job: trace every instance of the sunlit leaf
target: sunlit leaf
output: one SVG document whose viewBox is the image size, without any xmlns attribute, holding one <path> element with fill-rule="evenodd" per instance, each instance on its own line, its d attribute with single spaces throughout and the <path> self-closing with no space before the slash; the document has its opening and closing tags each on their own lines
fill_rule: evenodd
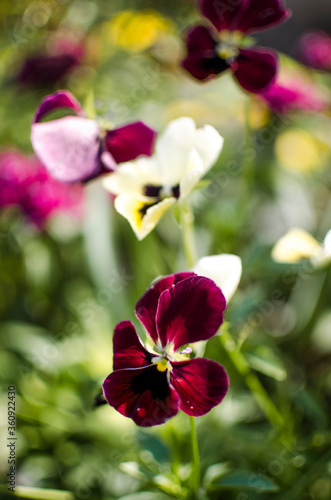
<svg viewBox="0 0 331 500">
<path fill-rule="evenodd" d="M 15 489 L 15 494 L 14 496 L 25 499 L 46 500 L 74 500 L 74 496 L 72 492 L 62 490 L 37 488 L 22 486 L 17 486 Z"/>
<path fill-rule="evenodd" d="M 287 376 L 287 372 L 284 364 L 280 358 L 267 346 L 261 346 L 253 353 L 247 353 L 246 358 L 250 366 L 254 369 L 268 376 L 273 378 L 278 381 L 282 381 L 286 380 Z"/>
<path fill-rule="evenodd" d="M 229 472 L 229 465 L 226 463 L 218 463 L 210 466 L 207 469 L 203 479 L 203 484 L 205 488 L 207 488 L 218 479 L 224 475 Z"/>
</svg>

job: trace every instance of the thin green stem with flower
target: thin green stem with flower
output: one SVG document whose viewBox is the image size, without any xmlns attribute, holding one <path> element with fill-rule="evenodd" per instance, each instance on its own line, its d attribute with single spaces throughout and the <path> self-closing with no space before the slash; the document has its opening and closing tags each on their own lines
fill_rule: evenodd
<svg viewBox="0 0 331 500">
<path fill-rule="evenodd" d="M 243 377 L 246 384 L 254 396 L 261 409 L 270 422 L 276 429 L 280 429 L 284 427 L 284 420 L 282 416 L 279 412 L 267 393 L 257 376 L 252 372 L 248 363 L 244 355 L 237 347 L 229 331 L 225 329 L 219 338 L 223 346 L 236 369 Z"/>
<path fill-rule="evenodd" d="M 185 256 L 186 261 L 189 268 L 193 267 L 197 260 L 196 252 L 195 248 L 194 231 L 194 216 L 192 208 L 188 202 L 182 202 L 180 208 L 180 222 L 182 230 L 183 244 L 183 248 Z"/>
<path fill-rule="evenodd" d="M 200 486 L 200 463 L 199 450 L 197 434 L 196 427 L 195 417 L 191 416 L 189 417 L 190 423 L 191 436 L 192 458 L 192 486 L 193 498 L 196 498 L 196 494 Z"/>
</svg>

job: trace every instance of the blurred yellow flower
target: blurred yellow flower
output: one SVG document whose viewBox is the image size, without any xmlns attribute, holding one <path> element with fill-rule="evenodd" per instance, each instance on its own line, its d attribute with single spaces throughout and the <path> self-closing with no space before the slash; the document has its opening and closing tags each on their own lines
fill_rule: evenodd
<svg viewBox="0 0 331 500">
<path fill-rule="evenodd" d="M 314 171 L 323 167 L 325 160 L 326 147 L 306 131 L 303 129 L 295 128 L 282 132 L 278 137 L 275 144 L 275 150 L 276 156 L 279 162 L 284 168 L 300 173 L 308 173 Z"/>
<path fill-rule="evenodd" d="M 120 48 L 134 52 L 139 52 L 147 49 L 154 45 L 163 34 L 172 33 L 174 30 L 172 21 L 161 16 L 158 12 L 151 10 L 138 11 L 130 10 L 125 10 L 114 16 L 107 24 L 109 32 L 109 41 Z"/>
</svg>

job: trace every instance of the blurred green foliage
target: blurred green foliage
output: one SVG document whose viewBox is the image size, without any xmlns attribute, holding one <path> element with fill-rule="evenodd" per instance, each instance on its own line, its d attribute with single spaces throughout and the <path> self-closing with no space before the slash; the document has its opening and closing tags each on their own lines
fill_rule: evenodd
<svg viewBox="0 0 331 500">
<path fill-rule="evenodd" d="M 202 190 L 191 195 L 196 219 L 196 241 L 199 255 L 233 253 L 242 256 L 244 272 L 240 288 L 228 308 L 226 318 L 236 343 L 226 348 L 240 351 L 284 420 L 284 428 L 276 430 L 269 424 L 244 379 L 233 364 L 218 336 L 207 344 L 206 356 L 222 363 L 229 373 L 232 388 L 222 404 L 198 421 L 203 487 L 200 499 L 255 500 L 329 499 L 331 495 L 330 413 L 331 385 L 330 363 L 331 357 L 331 267 L 316 270 L 306 262 L 297 265 L 275 264 L 270 258 L 271 245 L 291 226 L 302 224 L 321 241 L 331 225 L 330 115 L 302 113 L 291 117 L 274 117 L 264 108 L 264 118 L 253 132 L 255 173 L 249 199 L 239 197 L 245 177 L 240 165 L 250 145 L 244 142 L 244 97 L 228 75 L 203 86 L 194 83 L 177 67 L 183 48 L 180 38 L 182 30 L 197 18 L 197 12 L 190 0 L 144 1 L 114 1 L 56 0 L 14 2 L 3 0 L 0 7 L 2 29 L 0 41 L 0 132 L 2 149 L 16 148 L 31 155 L 30 122 L 41 98 L 59 88 L 69 88 L 84 104 L 93 89 L 98 117 L 118 124 L 140 118 L 160 131 L 170 119 L 189 114 L 200 124 L 212 123 L 225 138 L 225 148 Z M 66 215 L 56 217 L 39 233 L 19 212 L 11 209 L 0 213 L 0 282 L 1 472 L 3 480 L 1 498 L 12 498 L 7 489 L 7 386 L 16 386 L 17 434 L 17 496 L 21 498 L 96 500 L 154 500 L 186 498 L 190 479 L 189 423 L 182 413 L 160 428 L 140 429 L 106 405 L 94 406 L 95 398 L 100 394 L 102 381 L 112 369 L 112 331 L 117 321 L 130 318 L 138 326 L 133 314 L 135 302 L 155 277 L 187 268 L 180 245 L 181 231 L 174 214 L 166 215 L 157 229 L 142 242 L 137 241 L 126 221 L 114 212 L 111 201 L 98 184 L 86 187 L 86 209 L 83 222 Z M 79 34 L 87 50 L 82 63 L 64 79 L 47 87 L 21 85 L 14 79 L 19 67 L 29 54 L 45 51 L 49 37 L 60 28 Z M 152 9 L 168 18 L 170 29 L 140 52 L 116 44 L 110 35 L 112 17 L 126 9 Z M 299 126 L 319 141 L 325 162 L 305 173 L 289 169 L 275 151 L 275 141 L 282 132 Z"/>
</svg>

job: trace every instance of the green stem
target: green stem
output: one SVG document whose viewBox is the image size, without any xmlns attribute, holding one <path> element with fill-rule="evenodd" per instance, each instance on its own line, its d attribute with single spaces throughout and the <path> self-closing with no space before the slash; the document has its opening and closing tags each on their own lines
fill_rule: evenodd
<svg viewBox="0 0 331 500">
<path fill-rule="evenodd" d="M 191 436 L 192 458 L 192 482 L 193 498 L 196 498 L 197 492 L 200 486 L 200 464 L 199 451 L 197 435 L 195 418 L 192 416 L 189 417 L 190 421 Z"/>
<path fill-rule="evenodd" d="M 225 330 L 219 337 L 227 353 L 236 369 L 243 377 L 246 384 L 254 396 L 261 409 L 272 425 L 278 430 L 283 429 L 285 425 L 283 418 L 270 398 L 256 375 L 251 370 L 243 354 L 238 350 L 236 345 L 229 332 Z"/>
<path fill-rule="evenodd" d="M 252 191 L 254 182 L 255 173 L 254 164 L 255 154 L 256 154 L 254 145 L 253 136 L 253 130 L 250 123 L 251 107 L 252 102 L 250 96 L 248 96 L 245 105 L 245 120 L 244 143 L 244 149 L 242 161 L 242 195 L 241 199 L 243 203 L 247 204 L 246 203 L 252 195 Z"/>
<path fill-rule="evenodd" d="M 183 238 L 183 246 L 185 257 L 187 262 L 188 268 L 192 268 L 196 262 L 197 258 L 195 247 L 194 232 L 194 215 L 191 207 L 188 202 L 182 202 L 180 206 L 180 222 L 182 230 Z"/>
</svg>

